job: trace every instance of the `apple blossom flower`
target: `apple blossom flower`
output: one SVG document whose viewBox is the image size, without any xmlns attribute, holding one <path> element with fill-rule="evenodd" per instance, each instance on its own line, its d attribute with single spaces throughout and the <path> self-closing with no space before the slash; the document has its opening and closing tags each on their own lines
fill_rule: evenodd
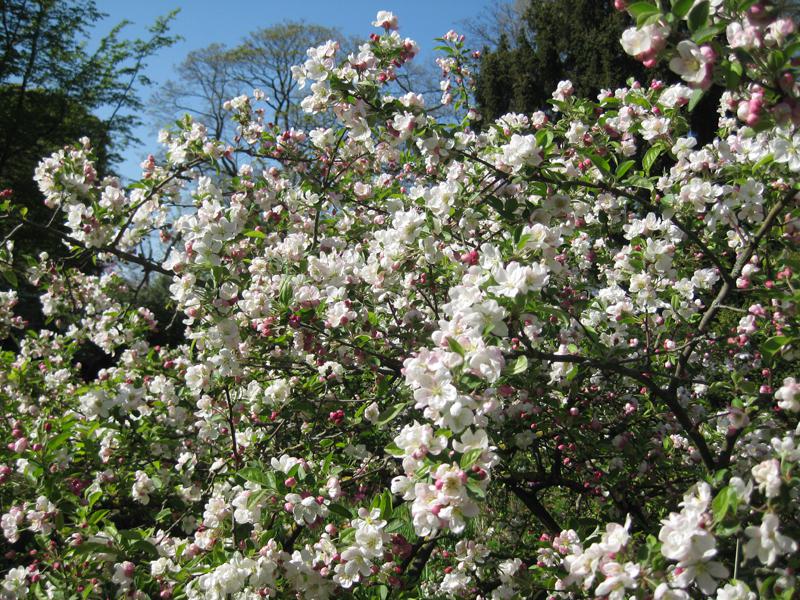
<svg viewBox="0 0 800 600">
<path fill-rule="evenodd" d="M 678 56 L 673 57 L 669 62 L 670 69 L 678 75 L 691 86 L 705 90 L 711 85 L 712 68 L 717 56 L 711 47 L 706 45 L 701 47 L 689 40 L 683 40 L 677 44 Z"/>
<path fill-rule="evenodd" d="M 749 526 L 744 530 L 749 539 L 743 547 L 745 559 L 757 557 L 761 563 L 768 566 L 774 564 L 778 557 L 796 552 L 797 548 L 797 543 L 789 537 L 782 534 L 778 531 L 780 521 L 777 515 L 771 512 L 765 514 L 760 526 Z"/>
<path fill-rule="evenodd" d="M 666 40 L 670 32 L 669 27 L 663 23 L 659 22 L 646 25 L 641 28 L 633 27 L 625 30 L 622 35 L 621 40 L 621 44 L 626 53 L 639 60 L 645 61 L 653 59 L 666 45 Z"/>
<path fill-rule="evenodd" d="M 757 596 L 749 588 L 743 581 L 734 581 L 717 589 L 716 600 L 756 600 Z"/>
<path fill-rule="evenodd" d="M 779 495 L 782 481 L 781 482 L 780 463 L 775 459 L 770 459 L 762 462 L 752 468 L 751 472 L 761 491 L 765 494 L 767 498 L 774 498 Z"/>
<path fill-rule="evenodd" d="M 377 12 L 376 19 L 372 24 L 376 27 L 381 27 L 387 30 L 393 30 L 398 28 L 398 18 L 392 13 L 388 11 L 382 10 Z"/>
</svg>

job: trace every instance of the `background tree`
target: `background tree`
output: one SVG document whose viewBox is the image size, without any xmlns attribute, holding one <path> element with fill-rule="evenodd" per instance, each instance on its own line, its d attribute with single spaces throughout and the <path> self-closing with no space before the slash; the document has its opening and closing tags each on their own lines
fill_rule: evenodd
<svg viewBox="0 0 800 600">
<path fill-rule="evenodd" d="M 32 180 L 35 167 L 43 156 L 82 136 L 90 137 L 99 156 L 98 175 L 104 176 L 125 147 L 134 140 L 133 129 L 140 121 L 138 115 L 143 106 L 136 90 L 151 83 L 144 73 L 148 59 L 162 48 L 170 45 L 178 38 L 168 35 L 168 24 L 174 13 L 158 19 L 149 29 L 149 39 L 122 39 L 121 33 L 127 22 L 118 24 L 102 39 L 94 52 L 87 51 L 85 42 L 95 24 L 105 17 L 93 0 L 5 0 L 0 5 L 0 188 L 12 188 L 17 201 L 27 208 L 32 219 L 47 219 L 47 209 L 42 206 L 42 197 Z M 37 249 L 60 253 L 61 245 L 44 243 L 35 236 L 19 238 L 17 244 L 35 243 Z M 1 224 L 0 233 L 7 233 L 9 225 Z"/>
<path fill-rule="evenodd" d="M 621 50 L 619 41 L 622 33 L 629 25 L 626 14 L 615 9 L 611 1 L 587 0 L 529 0 L 514 2 L 494 9 L 486 21 L 471 27 L 473 32 L 485 45 L 477 75 L 476 98 L 486 124 L 508 112 L 530 112 L 546 108 L 548 100 L 560 81 L 571 80 L 577 95 L 594 98 L 601 89 L 614 89 L 625 85 L 627 79 L 632 77 L 642 82 L 658 79 L 672 83 L 680 80 L 664 63 L 650 70 Z M 716 107 L 721 90 L 715 87 L 697 106 L 692 117 L 692 129 L 701 141 L 707 141 L 713 137 L 717 122 Z"/>
<path fill-rule="evenodd" d="M 291 67 L 304 61 L 308 47 L 321 44 L 328 40 L 337 40 L 346 50 L 356 45 L 344 36 L 338 29 L 300 22 L 286 22 L 252 32 L 231 54 L 233 76 L 242 87 L 261 88 L 266 94 L 266 104 L 274 111 L 273 120 L 285 130 L 309 121 L 300 107 L 300 102 L 305 94 L 291 75 Z"/>
<path fill-rule="evenodd" d="M 265 92 L 267 106 L 273 111 L 270 120 L 285 130 L 310 124 L 300 108 L 303 93 L 298 84 L 291 76 L 291 66 L 304 62 L 307 48 L 318 45 L 332 39 L 347 47 L 352 45 L 338 29 L 296 21 L 290 21 L 253 31 L 238 45 L 232 48 L 216 43 L 190 53 L 176 69 L 176 77 L 165 84 L 151 99 L 151 112 L 159 126 L 172 121 L 187 113 L 203 123 L 216 138 L 233 144 L 236 131 L 228 110 L 224 109 L 224 102 L 259 87 Z M 236 172 L 236 164 L 226 157 L 223 165 L 231 175 Z"/>
<path fill-rule="evenodd" d="M 160 87 L 150 100 L 150 111 L 158 127 L 170 122 L 187 113 L 195 117 L 204 124 L 215 138 L 231 142 L 234 135 L 228 112 L 223 107 L 225 101 L 236 96 L 240 86 L 233 78 L 232 72 L 231 50 L 222 44 L 214 43 L 204 48 L 192 51 L 186 57 L 175 69 L 175 78 L 168 81 Z M 227 156 L 224 163 L 228 172 L 235 172 L 235 165 Z"/>
<path fill-rule="evenodd" d="M 308 115 L 301 109 L 300 102 L 307 93 L 291 76 L 291 67 L 305 62 L 307 49 L 333 39 L 339 42 L 342 56 L 357 51 L 357 43 L 336 28 L 296 21 L 288 21 L 250 32 L 240 44 L 232 48 L 217 43 L 191 52 L 176 70 L 176 78 L 167 82 L 153 97 L 151 113 L 159 126 L 188 113 L 204 124 L 215 137 L 235 145 L 235 126 L 223 104 L 238 95 L 249 94 L 257 87 L 265 93 L 265 104 L 271 111 L 267 119 L 283 130 L 328 125 L 333 122 L 331 115 Z M 420 64 L 412 64 L 399 73 L 393 87 L 393 92 L 404 93 L 412 89 L 425 97 L 427 107 L 437 107 L 441 95 L 435 70 Z M 232 159 L 225 157 L 223 163 L 229 174 L 235 174 L 237 166 Z M 436 114 L 443 118 L 448 112 L 440 108 Z"/>
<path fill-rule="evenodd" d="M 649 77 L 640 63 L 622 52 L 619 46 L 620 35 L 627 25 L 625 15 L 615 10 L 611 2 L 592 0 L 530 0 L 494 13 L 495 27 L 480 26 L 476 33 L 487 42 L 486 37 L 495 31 L 500 34 L 494 49 L 486 49 L 483 54 L 477 81 L 477 99 L 485 118 L 490 121 L 509 111 L 528 112 L 543 108 L 559 81 L 570 78 L 580 96 L 595 96 L 600 89 L 623 85 L 626 78 L 632 76 L 642 79 Z M 516 25 L 506 16 L 511 9 L 521 18 Z"/>
<path fill-rule="evenodd" d="M 135 139 L 133 132 L 143 105 L 137 91 L 151 82 L 144 73 L 148 59 L 161 49 L 173 43 L 178 38 L 168 35 L 168 27 L 172 14 L 160 18 L 150 27 L 148 39 L 122 39 L 122 31 L 127 22 L 120 23 L 101 39 L 94 51 L 87 50 L 86 42 L 93 27 L 105 17 L 93 0 L 4 0 L 0 5 L 0 190 L 11 189 L 15 203 L 26 211 L 25 220 L 37 223 L 47 223 L 54 215 L 43 203 L 43 197 L 33 179 L 36 166 L 43 157 L 84 136 L 90 137 L 98 158 L 97 173 L 100 178 L 110 174 L 122 151 Z M 17 252 L 35 255 L 43 251 L 55 257 L 67 256 L 68 250 L 56 236 L 43 235 L 24 225 L 23 234 L 14 236 Z M 44 324 L 38 301 L 29 301 L 34 291 L 23 286 L 17 311 L 36 329 Z M 4 218 L 0 223 L 0 239 L 4 239 L 21 223 Z M 77 262 L 84 271 L 96 269 L 88 255 L 82 255 Z"/>
</svg>

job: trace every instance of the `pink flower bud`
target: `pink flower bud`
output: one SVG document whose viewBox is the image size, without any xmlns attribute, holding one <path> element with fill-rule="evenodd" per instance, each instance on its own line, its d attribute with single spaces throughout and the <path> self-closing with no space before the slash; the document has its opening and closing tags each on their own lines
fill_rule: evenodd
<svg viewBox="0 0 800 600">
<path fill-rule="evenodd" d="M 122 564 L 123 568 L 123 572 L 124 576 L 128 578 L 132 578 L 135 572 L 135 564 L 129 561 L 126 561 Z"/>
</svg>

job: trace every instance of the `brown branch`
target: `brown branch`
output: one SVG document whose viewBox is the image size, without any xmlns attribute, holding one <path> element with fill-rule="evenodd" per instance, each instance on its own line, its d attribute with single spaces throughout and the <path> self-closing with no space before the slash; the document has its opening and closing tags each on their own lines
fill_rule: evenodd
<svg viewBox="0 0 800 600">
<path fill-rule="evenodd" d="M 523 336 L 523 340 L 527 347 L 525 354 L 534 358 L 551 362 L 560 362 L 582 364 L 603 371 L 610 371 L 630 378 L 644 385 L 654 396 L 663 401 L 674 415 L 697 448 L 706 467 L 711 471 L 715 470 L 715 460 L 704 438 L 681 405 L 674 390 L 665 390 L 658 385 L 649 377 L 635 370 L 624 367 L 615 362 L 602 360 L 598 360 L 583 356 L 568 354 L 562 355 L 542 352 L 531 348 L 528 338 Z"/>
<path fill-rule="evenodd" d="M 779 214 L 792 199 L 796 198 L 797 193 L 793 190 L 773 206 L 767 216 L 750 243 L 738 257 L 733 268 L 724 282 L 714 300 L 703 315 L 696 331 L 701 334 L 705 332 L 721 308 L 723 303 L 734 287 L 733 283 L 754 254 L 759 244 L 772 227 Z M 678 383 L 682 378 L 687 365 L 700 339 L 696 338 L 695 342 L 686 347 L 679 357 L 670 388 L 673 392 L 678 388 Z"/>
<path fill-rule="evenodd" d="M 228 411 L 226 416 L 228 425 L 229 425 L 231 438 L 233 454 L 237 469 L 241 466 L 241 458 L 236 437 L 236 429 L 234 421 L 233 406 L 231 401 L 229 389 L 226 386 L 225 393 Z"/>
<path fill-rule="evenodd" d="M 407 572 L 406 587 L 410 588 L 414 586 L 420 577 L 425 566 L 430 558 L 435 546 L 436 538 L 426 540 L 421 540 L 414 545 L 411 553 L 402 564 L 401 569 L 405 572 Z"/>
<path fill-rule="evenodd" d="M 196 159 L 188 163 L 183 167 L 177 170 L 155 185 L 145 196 L 140 202 L 133 206 L 127 219 L 109 246 L 115 247 L 122 238 L 125 232 L 132 222 L 139 208 L 152 199 L 152 197 L 169 183 L 183 173 L 202 163 L 204 159 Z"/>
<path fill-rule="evenodd" d="M 147 271 L 154 271 L 170 277 L 174 276 L 172 272 L 158 264 L 131 253 L 117 249 L 116 247 L 107 245 L 97 248 L 90 248 L 83 242 L 59 230 L 36 223 L 23 218 L 17 218 L 27 226 L 37 230 L 57 237 L 89 252 L 104 253 L 108 253 L 114 255 L 123 260 L 141 266 Z"/>
<path fill-rule="evenodd" d="M 326 337 L 342 345 L 365 353 L 376 358 L 385 366 L 398 375 L 401 374 L 402 364 L 400 361 L 394 358 L 348 342 L 330 335 L 322 329 L 306 323 L 301 323 L 302 327 L 318 334 Z"/>
<path fill-rule="evenodd" d="M 284 551 L 290 553 L 294 550 L 294 545 L 296 541 L 303 529 L 301 525 L 297 524 L 291 532 L 284 545 Z"/>
<path fill-rule="evenodd" d="M 562 529 L 553 517 L 539 500 L 535 493 L 527 491 L 518 484 L 512 480 L 506 480 L 509 488 L 523 503 L 537 519 L 551 534 L 556 535 L 560 534 Z"/>
<path fill-rule="evenodd" d="M 726 436 L 725 446 L 720 455 L 717 462 L 717 469 L 724 469 L 728 467 L 730 463 L 736 442 L 741 434 L 744 430 L 744 428 L 740 428 L 729 432 Z"/>
</svg>

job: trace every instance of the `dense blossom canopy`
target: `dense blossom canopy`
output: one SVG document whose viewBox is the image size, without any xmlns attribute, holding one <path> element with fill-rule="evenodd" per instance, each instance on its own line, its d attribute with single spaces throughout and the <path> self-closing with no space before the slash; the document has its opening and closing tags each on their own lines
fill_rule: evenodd
<svg viewBox="0 0 800 600">
<path fill-rule="evenodd" d="M 44 159 L 35 176 L 55 219 L 33 224 L 4 192 L 5 217 L 60 237 L 82 257 L 91 256 L 109 266 L 101 276 L 87 275 L 40 254 L 23 274 L 11 271 L 13 240 L 5 240 L 2 269 L 13 288 L 22 279 L 39 287 L 48 329 L 23 333 L 14 288 L 2 293 L 4 443 L 0 455 L 3 556 L 0 598 L 438 598 L 717 598 L 794 597 L 797 584 L 800 379 L 797 374 L 800 123 L 796 25 L 778 3 L 735 0 L 618 3 L 637 21 L 622 37 L 622 48 L 648 65 L 665 59 L 685 84 L 638 83 L 585 100 L 564 80 L 540 113 L 505 115 L 478 134 L 472 126 L 481 117 L 471 105 L 471 55 L 462 36 L 450 31 L 441 39 L 442 103 L 453 104 L 461 122 L 437 122 L 419 94 L 395 92 L 391 81 L 419 48 L 397 33 L 398 17 L 381 10 L 373 24 L 383 31 L 345 57 L 333 41 L 311 49 L 292 75 L 309 89 L 303 109 L 336 117 L 332 128 L 283 131 L 269 123 L 260 90 L 226 103 L 238 125 L 238 146 L 228 148 L 188 116 L 160 135 L 166 159 L 144 161 L 142 179 L 126 188 L 115 178 L 97 178 L 89 139 Z M 126 281 L 124 264 L 171 277 L 170 298 L 186 328 L 186 342 L 174 348 L 147 343 L 156 322 Z M 713 80 L 724 85 L 717 139 L 701 148 L 688 129 L 687 115 Z M 93 375 L 81 369 L 80 351 L 92 343 L 107 353 L 110 366 Z M 163 261 L 149 259 L 139 248 L 157 232 L 166 249 Z M 220 160 L 237 155 L 238 176 L 225 177 Z"/>
</svg>

